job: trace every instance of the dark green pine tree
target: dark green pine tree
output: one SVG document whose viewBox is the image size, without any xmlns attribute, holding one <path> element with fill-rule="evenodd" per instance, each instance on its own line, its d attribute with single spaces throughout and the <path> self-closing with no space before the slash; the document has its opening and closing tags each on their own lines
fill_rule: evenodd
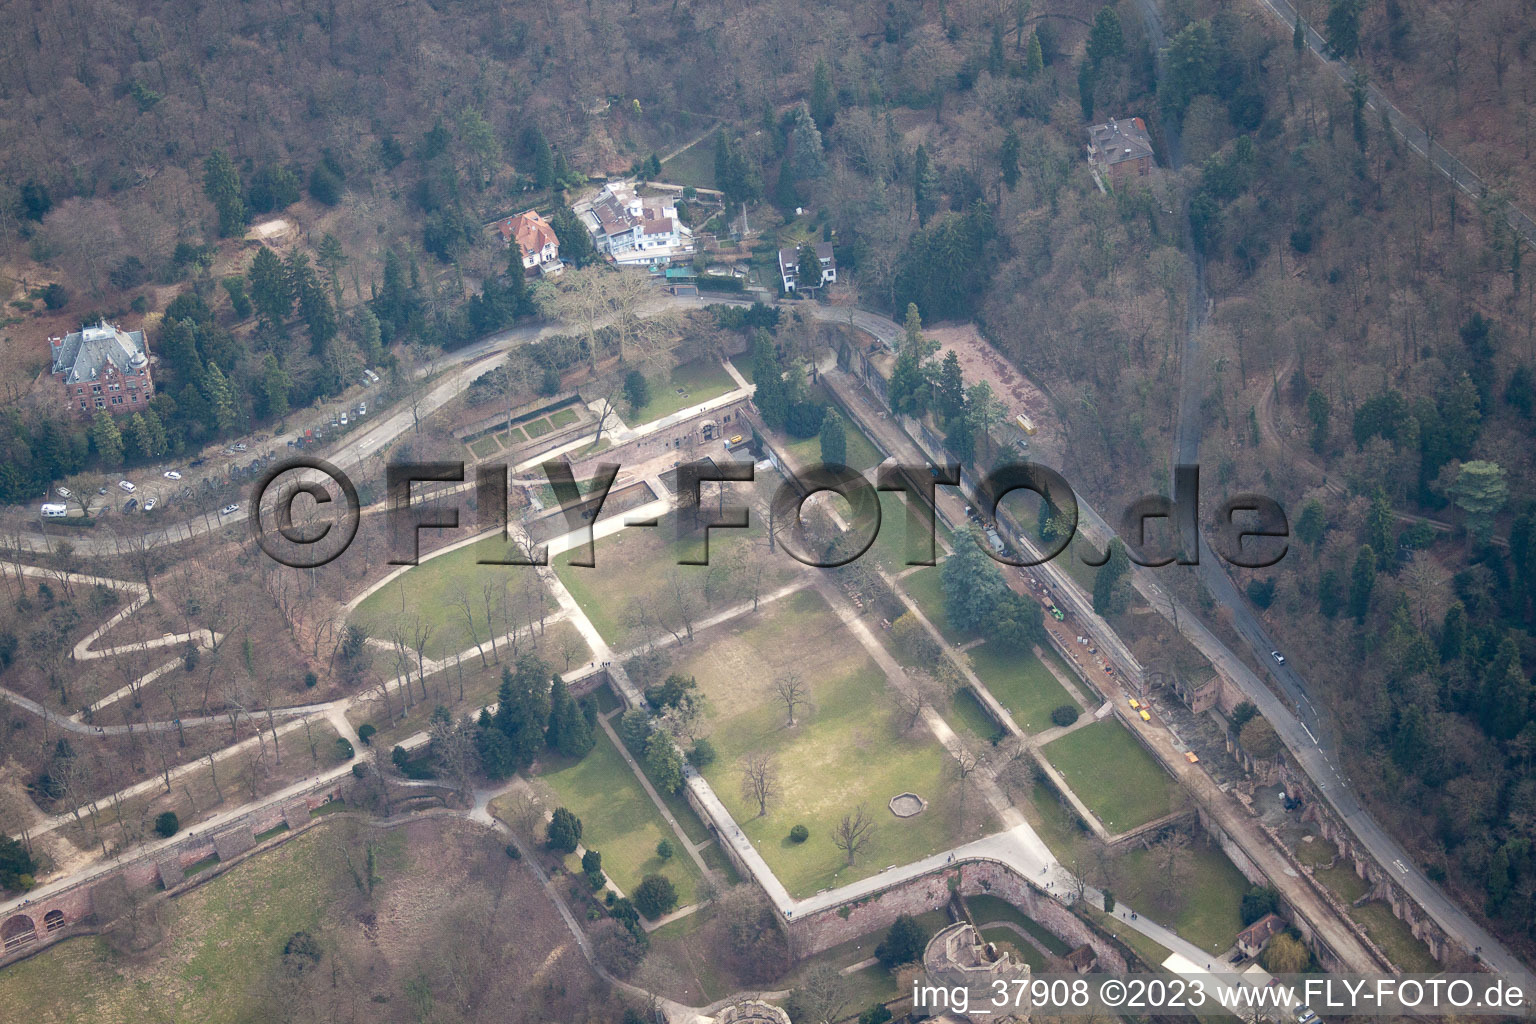
<svg viewBox="0 0 1536 1024">
<path fill-rule="evenodd" d="M 824 132 L 831 127 L 836 115 L 836 97 L 830 68 L 824 58 L 818 58 L 815 66 L 809 105 L 809 111 L 815 124 Z"/>
<path fill-rule="evenodd" d="M 204 193 L 214 206 L 218 217 L 218 229 L 221 237 L 234 236 L 242 231 L 246 220 L 246 212 L 239 175 L 226 153 L 217 147 L 204 161 Z"/>
<path fill-rule="evenodd" d="M 555 676 L 550 691 L 550 712 L 546 737 L 547 745 L 561 755 L 569 758 L 580 759 L 590 752 L 594 744 L 593 732 L 580 707 L 560 677 Z"/>
<path fill-rule="evenodd" d="M 824 464 L 846 465 L 847 457 L 846 431 L 841 417 L 833 410 L 829 409 L 824 416 L 820 432 L 820 443 L 821 459 Z"/>
<path fill-rule="evenodd" d="M 956 351 L 951 349 L 946 354 L 942 363 L 937 384 L 935 410 L 945 425 L 950 424 L 964 412 L 964 383 L 963 374 Z"/>
<path fill-rule="evenodd" d="M 754 357 L 753 361 L 755 388 L 754 401 L 766 424 L 774 429 L 782 429 L 787 419 L 789 400 L 787 389 L 783 380 L 783 370 L 772 339 L 766 332 L 759 332 L 754 343 Z"/>
</svg>

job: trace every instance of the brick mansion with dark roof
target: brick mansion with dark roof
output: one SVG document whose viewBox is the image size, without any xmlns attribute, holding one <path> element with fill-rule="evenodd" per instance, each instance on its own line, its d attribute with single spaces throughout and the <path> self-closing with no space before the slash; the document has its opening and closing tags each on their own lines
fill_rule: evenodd
<svg viewBox="0 0 1536 1024">
<path fill-rule="evenodd" d="M 153 378 L 144 331 L 126 332 L 104 321 L 64 336 L 49 338 L 52 361 L 52 377 L 59 383 L 63 407 L 79 417 L 91 417 L 99 409 L 115 415 L 145 410 L 153 392 Z"/>
</svg>

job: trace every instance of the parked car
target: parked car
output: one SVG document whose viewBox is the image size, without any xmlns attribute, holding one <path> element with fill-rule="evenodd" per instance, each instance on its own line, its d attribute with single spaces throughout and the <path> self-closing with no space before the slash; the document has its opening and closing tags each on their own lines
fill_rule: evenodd
<svg viewBox="0 0 1536 1024">
<path fill-rule="evenodd" d="M 127 480 L 120 480 L 118 483 L 119 488 L 128 493 L 133 493 L 136 489 L 134 484 Z"/>
<path fill-rule="evenodd" d="M 103 484 L 98 490 L 98 495 L 107 495 L 107 488 Z"/>
<path fill-rule="evenodd" d="M 178 480 L 182 479 L 182 474 L 175 470 L 166 470 L 163 475 L 167 479 L 174 480 Z"/>
<path fill-rule="evenodd" d="M 366 401 L 360 402 L 357 408 L 357 415 L 360 417 L 366 415 L 367 411 L 367 403 Z"/>
<path fill-rule="evenodd" d="M 339 426 L 344 426 L 348 425 L 348 414 L 344 412 L 340 414 L 339 421 Z"/>
<path fill-rule="evenodd" d="M 55 488 L 57 494 L 63 497 L 68 498 L 72 497 L 72 493 L 67 487 L 59 486 Z"/>
<path fill-rule="evenodd" d="M 138 500 L 135 498 L 130 498 L 123 506 L 122 511 L 126 513 L 138 507 Z"/>
<path fill-rule="evenodd" d="M 220 511 L 221 516 L 233 514 L 239 510 L 239 505 L 236 503 L 232 503 L 223 507 Z"/>
<path fill-rule="evenodd" d="M 1285 657 L 1277 650 L 1271 652 L 1271 656 L 1278 665 L 1284 665 L 1286 661 Z"/>
<path fill-rule="evenodd" d="M 144 502 L 143 511 L 147 513 L 153 510 L 157 504 L 157 498 L 149 498 Z"/>
<path fill-rule="evenodd" d="M 233 446 L 233 450 L 237 452 L 243 452 L 247 451 L 247 444 L 243 443 L 237 443 Z"/>
<path fill-rule="evenodd" d="M 364 372 L 371 382 L 378 383 L 381 379 L 378 374 L 370 369 L 365 369 Z"/>
<path fill-rule="evenodd" d="M 41 515 L 45 518 L 61 518 L 67 516 L 67 505 L 59 503 L 44 503 L 41 507 Z"/>
</svg>

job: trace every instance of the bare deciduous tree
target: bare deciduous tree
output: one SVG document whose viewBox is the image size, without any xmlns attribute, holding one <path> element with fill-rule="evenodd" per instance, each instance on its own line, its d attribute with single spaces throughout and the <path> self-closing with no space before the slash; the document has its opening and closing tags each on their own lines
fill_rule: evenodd
<svg viewBox="0 0 1536 1024">
<path fill-rule="evenodd" d="M 787 726 L 792 728 L 796 723 L 795 714 L 796 708 L 808 704 L 808 686 L 798 673 L 792 671 L 776 676 L 773 681 L 774 691 L 780 702 L 785 705 L 788 719 Z"/>
<path fill-rule="evenodd" d="M 753 752 L 742 756 L 739 765 L 742 777 L 742 788 L 743 798 L 757 802 L 759 818 L 765 814 L 768 802 L 777 795 L 778 778 L 777 767 L 771 756 L 764 752 Z"/>
<path fill-rule="evenodd" d="M 876 828 L 875 822 L 868 814 L 865 807 L 861 803 L 852 814 L 845 813 L 834 832 L 834 844 L 845 853 L 848 866 L 852 866 L 857 855 L 867 848 L 872 841 Z"/>
</svg>

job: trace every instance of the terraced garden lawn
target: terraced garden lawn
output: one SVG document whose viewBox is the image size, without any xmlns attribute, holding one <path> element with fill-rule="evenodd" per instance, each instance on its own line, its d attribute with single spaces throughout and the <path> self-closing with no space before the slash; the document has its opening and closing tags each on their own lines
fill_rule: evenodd
<svg viewBox="0 0 1536 1024">
<path fill-rule="evenodd" d="M 535 439 L 552 432 L 555 428 L 548 419 L 542 418 L 524 423 L 520 426 L 529 439 Z"/>
<path fill-rule="evenodd" d="M 1042 750 L 1077 795 L 1100 819 L 1111 833 L 1124 832 L 1170 813 L 1174 784 L 1163 769 L 1118 720 L 1111 718 L 1081 728 L 1047 744 Z"/>
<path fill-rule="evenodd" d="M 571 566 L 575 552 L 565 552 L 553 558 L 554 569 L 593 624 L 608 642 L 622 648 L 637 644 L 645 635 L 627 621 L 636 608 L 647 609 L 654 617 L 679 626 L 677 591 L 670 589 L 674 581 L 680 584 L 686 600 L 694 602 L 698 618 L 751 596 L 733 585 L 728 569 L 738 550 L 755 546 L 767 564 L 760 592 L 764 594 L 793 578 L 803 567 L 783 552 L 767 552 L 765 523 L 753 510 L 748 529 L 717 529 L 709 531 L 709 566 L 679 565 L 681 557 L 701 558 L 704 544 L 699 535 L 677 540 L 675 515 L 663 516 L 657 527 L 631 527 L 597 540 L 593 568 Z M 750 491 L 747 484 L 735 485 L 732 500 L 748 505 L 767 500 L 779 478 L 760 474 L 757 486 Z M 711 597 L 705 602 L 706 584 Z"/>
<path fill-rule="evenodd" d="M 723 395 L 739 386 L 719 362 L 710 356 L 681 364 L 673 368 L 666 379 L 656 378 L 650 379 L 650 400 L 637 410 L 631 410 L 625 421 L 632 428 L 667 416 L 686 408 Z"/>
<path fill-rule="evenodd" d="M 575 409 L 567 407 L 552 413 L 548 418 L 553 427 L 560 428 L 576 423 L 580 416 Z"/>
<path fill-rule="evenodd" d="M 984 743 L 989 741 L 1001 731 L 970 688 L 966 686 L 957 690 L 944 716 L 952 726 L 959 724 L 977 741 Z"/>
<path fill-rule="evenodd" d="M 680 908 L 696 901 L 702 877 L 692 859 L 680 848 L 665 862 L 656 855 L 656 847 L 663 838 L 680 847 L 678 839 L 603 730 L 598 730 L 594 749 L 577 763 L 555 758 L 537 776 L 538 783 L 549 787 L 555 795 L 551 806 L 564 806 L 574 812 L 583 822 L 582 844 L 601 853 L 603 868 L 618 887 L 629 895 L 647 874 L 661 874 L 671 879 L 678 891 Z M 567 867 L 579 876 L 581 870 L 578 857 L 567 856 Z"/>
<path fill-rule="evenodd" d="M 990 831 L 995 823 L 977 795 L 962 795 L 948 754 L 926 731 L 902 732 L 903 721 L 892 711 L 883 674 L 816 592 L 804 591 L 775 603 L 759 615 L 719 626 L 698 643 L 682 647 L 670 670 L 695 677 L 708 702 L 707 733 L 720 756 L 705 773 L 716 792 L 790 893 L 803 896 L 871 874 L 889 865 L 906 863 Z M 760 817 L 756 803 L 743 793 L 738 762 L 746 753 L 769 751 L 776 761 L 779 793 Z M 862 805 L 877 824 L 872 843 L 851 869 L 831 839 L 842 815 Z M 793 729 L 773 692 L 772 679 L 794 670 L 808 683 L 811 707 L 799 709 Z M 913 791 L 928 801 L 928 808 L 914 818 L 898 819 L 887 808 L 891 796 Z M 792 844 L 787 835 L 795 824 L 806 824 L 812 837 L 804 844 Z"/>
<path fill-rule="evenodd" d="M 941 573 L 942 567 L 937 565 L 920 569 L 901 578 L 900 584 L 929 620 L 951 644 L 959 644 L 974 638 L 974 634 L 954 629 L 949 625 L 945 611 Z"/>
<path fill-rule="evenodd" d="M 1078 707 L 1077 703 L 1045 665 L 1032 653 L 1006 651 L 990 641 L 968 651 L 966 655 L 978 677 L 1027 733 L 1035 733 L 1051 727 L 1050 712 L 1057 707 L 1067 705 Z"/>
<path fill-rule="evenodd" d="M 999 897 L 985 894 L 966 898 L 966 903 L 977 923 L 984 925 L 999 922 L 1007 922 L 1021 928 L 1033 937 L 1053 955 L 1064 956 L 1070 951 L 1068 944 L 1018 908 Z"/>
<path fill-rule="evenodd" d="M 1378 943 L 1394 963 L 1407 973 L 1436 973 L 1443 969 L 1426 945 L 1414 935 L 1408 925 L 1393 914 L 1388 904 L 1374 900 L 1349 909 L 1350 915 L 1363 926 L 1372 939 Z"/>
<path fill-rule="evenodd" d="M 911 568 L 908 562 L 908 529 L 916 529 L 915 539 L 925 546 L 927 538 L 922 535 L 922 522 L 908 523 L 908 497 L 894 492 L 880 492 L 881 512 L 881 524 L 874 542 L 863 557 L 875 559 L 876 563 L 889 574 L 896 575 Z M 942 521 L 934 519 L 934 558 L 942 561 L 953 540 L 952 534 Z M 926 549 L 912 552 L 915 556 L 926 557 Z"/>
<path fill-rule="evenodd" d="M 1202 838 L 1194 842 L 1178 855 L 1186 875 L 1172 893 L 1165 893 L 1164 866 L 1157 850 L 1138 849 L 1124 855 L 1119 862 L 1120 879 L 1116 895 L 1174 930 L 1178 935 L 1212 953 L 1219 953 L 1231 947 L 1243 925 L 1241 918 L 1241 901 L 1250 884 L 1214 843 Z"/>
<path fill-rule="evenodd" d="M 418 619 L 433 630 L 425 650 L 428 657 L 439 658 L 473 647 L 477 638 L 486 644 L 492 631 L 499 636 L 509 633 L 513 625 L 527 626 L 527 609 L 545 601 L 551 614 L 558 609 L 531 567 L 512 565 L 478 565 L 478 560 L 506 558 L 511 545 L 499 536 L 492 536 L 453 551 L 426 559 L 364 600 L 353 611 L 350 620 L 366 628 L 373 637 L 387 641 L 391 626 L 397 622 L 412 624 Z M 475 625 L 473 635 L 456 600 L 460 591 L 469 597 Z M 492 629 L 488 631 L 483 593 L 485 583 L 496 587 L 492 600 Z M 574 663 L 585 662 L 589 653 Z"/>
<path fill-rule="evenodd" d="M 527 440 L 527 436 L 520 427 L 514 427 L 506 431 L 501 432 L 495 435 L 498 441 L 506 448 L 510 448 L 514 445 L 523 443 Z"/>
<path fill-rule="evenodd" d="M 494 436 L 487 436 L 478 439 L 468 445 L 472 453 L 478 458 L 488 458 L 501 450 L 500 445 Z"/>
<path fill-rule="evenodd" d="M 882 463 L 884 456 L 857 424 L 834 405 L 844 422 L 846 441 L 846 464 L 856 472 L 865 473 Z M 822 462 L 822 457 L 819 434 L 808 438 L 792 440 L 782 444 L 798 465 L 808 467 Z M 824 400 L 830 401 L 830 397 L 823 392 Z"/>
</svg>

